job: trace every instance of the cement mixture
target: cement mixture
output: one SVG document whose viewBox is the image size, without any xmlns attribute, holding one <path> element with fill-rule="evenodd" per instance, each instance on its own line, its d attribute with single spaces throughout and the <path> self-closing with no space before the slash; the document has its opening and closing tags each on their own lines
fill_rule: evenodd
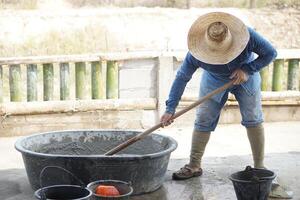
<svg viewBox="0 0 300 200">
<path fill-rule="evenodd" d="M 112 140 L 106 141 L 100 140 L 86 141 L 81 139 L 80 141 L 70 141 L 68 142 L 64 140 L 60 141 L 51 142 L 47 144 L 44 144 L 36 148 L 35 152 L 47 154 L 66 155 L 102 155 L 122 142 L 117 140 Z M 168 143 L 163 145 L 156 141 L 150 138 L 145 139 L 141 140 L 134 144 L 128 147 L 119 153 L 120 154 L 128 156 L 131 155 L 138 155 L 151 154 L 155 153 L 160 152 L 168 148 Z"/>
</svg>

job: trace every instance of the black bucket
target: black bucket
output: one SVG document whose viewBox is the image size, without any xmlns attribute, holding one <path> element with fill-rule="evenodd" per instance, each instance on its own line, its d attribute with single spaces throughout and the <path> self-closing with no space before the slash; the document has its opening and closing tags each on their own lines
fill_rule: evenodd
<svg viewBox="0 0 300 200">
<path fill-rule="evenodd" d="M 133 189 L 129 183 L 123 181 L 115 180 L 101 180 L 93 182 L 92 182 L 87 185 L 87 188 L 91 190 L 93 194 L 91 199 L 94 200 L 128 200 L 133 192 Z M 120 196 L 115 197 L 103 196 L 95 194 L 96 188 L 100 185 L 108 185 L 113 186 L 119 191 L 120 195 Z"/>
<path fill-rule="evenodd" d="M 67 170 L 63 168 L 55 166 L 49 166 L 44 168 L 40 174 L 40 182 L 41 188 L 34 193 L 35 197 L 40 200 L 60 200 L 64 199 L 71 200 L 90 200 L 92 195 L 92 191 L 85 187 L 85 184 L 73 174 Z M 43 184 L 43 178 L 45 174 L 45 171 L 49 169 L 59 169 L 64 171 L 71 175 L 74 178 L 81 184 L 79 185 L 53 185 L 44 187 Z"/>
<path fill-rule="evenodd" d="M 267 200 L 269 194 L 271 190 L 272 182 L 276 176 L 275 173 L 269 170 L 252 168 L 248 165 L 245 170 L 237 172 L 231 175 L 230 178 L 233 183 L 235 192 L 238 200 Z"/>
<path fill-rule="evenodd" d="M 72 185 L 53 185 L 55 186 L 51 186 L 45 187 L 40 189 L 35 192 L 35 196 L 37 199 L 44 200 L 60 200 L 64 199 L 73 200 L 90 200 L 92 195 L 92 192 L 89 190 L 80 186 Z"/>
</svg>

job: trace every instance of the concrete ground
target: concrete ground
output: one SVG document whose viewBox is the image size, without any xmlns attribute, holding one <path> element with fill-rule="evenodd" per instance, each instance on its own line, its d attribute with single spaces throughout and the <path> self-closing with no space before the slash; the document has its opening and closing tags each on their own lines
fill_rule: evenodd
<svg viewBox="0 0 300 200">
<path fill-rule="evenodd" d="M 202 177 L 195 178 L 185 181 L 172 181 L 171 176 L 172 172 L 183 166 L 188 160 L 192 127 L 179 129 L 170 127 L 157 131 L 158 133 L 171 136 L 177 140 L 178 144 L 178 148 L 172 154 L 168 169 L 163 186 L 158 190 L 150 194 L 132 197 L 133 200 L 222 200 L 231 200 L 236 199 L 232 184 L 228 178 L 231 174 L 237 171 L 242 170 L 248 165 L 252 164 L 250 153 L 250 147 L 247 140 L 245 129 L 240 125 L 220 125 L 213 134 L 207 148 L 203 162 L 204 173 Z M 267 167 L 278 174 L 280 181 L 290 189 L 294 191 L 294 199 L 300 200 L 300 122 L 282 122 L 280 123 L 265 123 L 266 135 L 266 157 L 265 162 Z M 8 138 L 0 138 L 0 200 L 30 200 L 34 199 L 32 190 L 29 185 L 21 156 L 14 148 L 14 143 L 18 137 L 12 137 Z"/>
</svg>

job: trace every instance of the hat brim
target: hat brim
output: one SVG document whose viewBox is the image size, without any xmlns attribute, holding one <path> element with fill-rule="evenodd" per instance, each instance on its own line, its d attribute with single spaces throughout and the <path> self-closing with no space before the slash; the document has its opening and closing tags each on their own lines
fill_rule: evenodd
<svg viewBox="0 0 300 200">
<path fill-rule="evenodd" d="M 189 31 L 188 36 L 188 46 L 189 50 L 194 57 L 203 62 L 210 64 L 227 64 L 238 56 L 245 48 L 248 43 L 250 37 L 249 32 L 246 25 L 242 21 L 236 17 L 230 14 L 221 12 L 213 12 L 201 16 L 193 23 Z M 209 25 L 215 22 L 221 22 L 225 24 L 228 28 L 230 32 L 232 37 L 232 41 L 228 49 L 224 50 L 218 50 L 209 48 L 205 41 L 205 37 L 206 31 Z"/>
</svg>

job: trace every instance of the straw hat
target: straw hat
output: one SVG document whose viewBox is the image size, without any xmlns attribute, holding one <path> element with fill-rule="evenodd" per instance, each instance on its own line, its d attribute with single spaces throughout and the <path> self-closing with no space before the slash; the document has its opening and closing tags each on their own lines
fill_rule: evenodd
<svg viewBox="0 0 300 200">
<path fill-rule="evenodd" d="M 249 40 L 249 33 L 247 27 L 241 20 L 234 16 L 230 14 L 221 12 L 213 12 L 201 16 L 193 23 L 189 31 L 188 36 L 188 47 L 192 55 L 199 60 L 206 63 L 211 64 L 227 64 L 238 56 L 245 48 Z"/>
</svg>

